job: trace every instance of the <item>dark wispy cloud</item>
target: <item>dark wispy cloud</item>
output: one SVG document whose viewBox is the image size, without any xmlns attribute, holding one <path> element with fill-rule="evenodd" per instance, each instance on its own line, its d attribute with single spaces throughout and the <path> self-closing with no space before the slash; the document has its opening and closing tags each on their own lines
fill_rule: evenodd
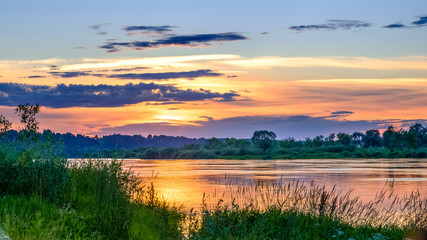
<svg viewBox="0 0 427 240">
<path fill-rule="evenodd" d="M 274 117 L 264 116 L 244 116 L 215 120 L 211 117 L 206 116 L 200 117 L 207 120 L 197 122 L 197 125 L 176 125 L 168 123 L 149 123 L 133 124 L 116 127 L 111 127 L 103 128 L 98 132 L 94 132 L 93 134 L 103 135 L 116 133 L 131 134 L 144 134 L 169 135 L 193 137 L 225 137 L 250 138 L 254 131 L 263 129 L 275 132 L 279 139 L 290 137 L 294 137 L 297 139 L 304 139 L 307 137 L 314 137 L 318 135 L 322 135 L 326 136 L 332 133 L 343 132 L 352 133 L 355 131 L 364 131 L 368 129 L 373 129 L 384 128 L 384 124 L 389 123 L 386 121 L 369 121 L 365 120 L 355 121 L 342 121 L 334 118 L 328 119 L 320 117 L 303 116 L 278 116 Z"/>
<path fill-rule="evenodd" d="M 86 71 L 74 71 L 70 72 L 49 72 L 52 76 L 64 78 L 70 78 L 77 77 L 93 75 L 90 72 Z"/>
<path fill-rule="evenodd" d="M 159 102 L 161 103 L 157 102 L 149 102 L 144 105 L 169 105 L 180 104 L 184 104 L 184 102 L 176 101 L 174 102 Z"/>
<path fill-rule="evenodd" d="M 94 73 L 90 71 L 80 71 L 58 72 L 60 71 L 49 72 L 52 76 L 56 77 L 65 78 L 71 78 L 85 76 L 89 76 L 104 77 L 121 79 L 144 80 L 162 80 L 182 78 L 188 79 L 192 79 L 200 77 L 212 77 L 223 76 L 223 74 L 215 72 L 211 70 L 207 69 L 200 70 L 189 71 L 177 72 L 171 72 L 149 73 L 134 73 L 112 74 L 104 74 Z M 136 67 L 138 68 L 121 69 L 117 69 L 111 70 L 117 72 L 144 69 L 143 67 Z"/>
<path fill-rule="evenodd" d="M 109 23 L 100 23 L 102 24 L 90 25 L 89 28 L 94 30 L 98 32 L 96 33 L 99 35 L 106 35 L 107 33 L 107 32 L 102 30 L 102 27 L 111 24 Z"/>
<path fill-rule="evenodd" d="M 182 72 L 174 72 L 152 73 L 137 73 L 117 74 L 107 75 L 107 77 L 112 78 L 126 79 L 143 80 L 158 80 L 175 79 L 180 78 L 193 79 L 199 77 L 212 77 L 221 76 L 224 74 L 212 72 L 211 70 L 203 69 L 205 70 L 201 70 Z"/>
<path fill-rule="evenodd" d="M 209 46 L 213 43 L 218 42 L 225 42 L 229 41 L 244 40 L 248 38 L 239 33 L 231 32 L 226 33 L 208 34 L 184 35 L 170 36 L 165 38 L 152 41 L 144 41 L 122 42 L 110 42 L 103 45 L 98 48 L 106 49 L 109 52 L 116 52 L 120 50 L 120 48 L 126 48 L 134 50 L 143 50 L 151 48 L 155 48 L 175 46 L 188 47 L 192 47 Z"/>
<path fill-rule="evenodd" d="M 427 15 L 423 16 L 418 17 L 418 20 L 411 22 L 412 23 L 407 25 L 400 23 L 396 23 L 384 26 L 383 27 L 383 28 L 396 29 L 402 28 L 413 29 L 419 27 L 427 26 Z"/>
<path fill-rule="evenodd" d="M 111 23 L 100 23 L 102 24 L 91 25 L 88 27 L 94 30 L 98 30 L 103 26 L 109 25 Z"/>
<path fill-rule="evenodd" d="M 235 92 L 219 93 L 204 89 L 195 90 L 187 89 L 182 89 L 169 85 L 158 85 L 153 83 L 147 84 L 141 83 L 137 84 L 115 85 L 77 85 L 73 84 L 67 85 L 63 84 L 59 84 L 53 87 L 45 85 L 32 85 L 13 83 L 0 83 L 0 105 L 7 106 L 15 106 L 23 103 L 40 104 L 40 105 L 55 108 L 80 107 L 120 107 L 126 105 L 144 102 L 176 102 L 199 101 L 209 100 L 214 101 L 236 101 L 240 95 Z"/>
<path fill-rule="evenodd" d="M 128 71 L 134 71 L 147 69 L 149 67 L 134 67 L 132 68 L 125 68 L 113 69 L 111 70 L 115 72 Z"/>
<path fill-rule="evenodd" d="M 418 17 L 420 18 L 416 21 L 412 22 L 413 25 L 420 26 L 426 26 L 427 24 L 427 15 L 425 16 Z"/>
<path fill-rule="evenodd" d="M 345 30 L 356 29 L 367 28 L 372 26 L 372 24 L 367 22 L 356 20 L 340 20 L 334 19 L 336 20 L 328 20 L 327 23 L 323 24 L 302 25 L 290 26 L 289 29 L 300 32 L 310 30 L 339 30 L 337 29 Z"/>
<path fill-rule="evenodd" d="M 336 115 L 343 115 L 347 114 L 347 115 L 355 113 L 352 111 L 333 111 L 335 112 L 331 112 L 331 114 Z"/>
<path fill-rule="evenodd" d="M 165 25 L 161 26 L 129 26 L 123 27 L 123 30 L 127 32 L 138 32 L 155 33 L 160 33 L 171 32 L 175 26 Z"/>
<path fill-rule="evenodd" d="M 28 76 L 26 77 L 30 79 L 37 78 L 44 78 L 47 76 L 35 75 L 30 75 L 32 76 Z"/>
<path fill-rule="evenodd" d="M 409 27 L 405 25 L 400 23 L 395 23 L 393 24 L 388 25 L 382 27 L 384 28 L 388 28 L 392 29 L 399 28 L 405 28 Z"/>
</svg>

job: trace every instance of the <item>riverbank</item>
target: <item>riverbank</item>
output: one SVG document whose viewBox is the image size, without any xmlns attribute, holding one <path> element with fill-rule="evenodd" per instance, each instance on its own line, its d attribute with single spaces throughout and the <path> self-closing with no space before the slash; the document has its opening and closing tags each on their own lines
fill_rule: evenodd
<svg viewBox="0 0 427 240">
<path fill-rule="evenodd" d="M 22 154 L 18 154 L 18 158 L 11 162 L 7 157 L 1 159 L 2 168 L 0 168 L 2 182 L 15 173 L 17 185 L 9 185 L 6 190 L 2 184 L 2 196 L 0 200 L 0 226 L 11 239 L 209 239 L 350 239 L 402 239 L 411 235 L 425 227 L 426 221 L 422 222 L 419 217 L 426 213 L 426 200 L 417 195 L 398 203 L 419 208 L 407 208 L 395 213 L 386 208 L 382 213 L 377 206 L 360 205 L 357 200 L 348 198 L 348 195 L 329 191 L 316 185 L 308 186 L 301 185 L 296 182 L 290 185 L 253 186 L 254 194 L 249 201 L 242 202 L 239 193 L 250 189 L 236 189 L 231 205 L 225 203 L 221 198 L 216 206 L 209 208 L 201 202 L 204 207 L 201 211 L 184 211 L 183 208 L 171 205 L 157 193 L 153 185 L 140 182 L 130 171 L 125 171 L 121 162 L 116 160 L 108 161 L 91 160 L 72 164 L 59 158 L 54 158 L 25 161 Z M 408 210 L 411 215 L 403 219 L 401 213 Z M 366 214 L 357 215 L 358 211 Z"/>
<path fill-rule="evenodd" d="M 371 147 L 367 148 L 359 147 L 353 145 L 347 146 L 336 143 L 334 145 L 317 147 L 313 146 L 305 146 L 305 145 L 290 147 L 286 145 L 283 146 L 279 145 L 267 150 L 265 155 L 260 149 L 250 145 L 235 146 L 226 144 L 221 142 L 218 146 L 212 147 L 205 145 L 191 145 L 180 148 L 164 148 L 160 147 L 156 148 L 152 147 L 127 150 L 112 150 L 104 152 L 98 155 L 102 157 L 130 158 L 149 159 L 234 159 L 238 160 L 257 159 L 322 159 L 345 158 L 427 158 L 427 148 L 417 148 L 393 149 L 381 147 Z"/>
<path fill-rule="evenodd" d="M 143 182 L 130 170 L 125 170 L 123 162 L 116 160 L 100 160 L 70 161 L 60 157 L 55 152 L 55 146 L 42 143 L 24 143 L 20 145 L 0 145 L 0 228 L 9 239 L 204 239 L 276 239 L 280 238 L 301 239 L 401 239 L 426 227 L 426 220 L 420 217 L 427 214 L 426 198 L 416 195 L 396 201 L 392 208 L 385 208 L 373 203 L 362 204 L 356 199 L 349 198 L 348 194 L 337 193 L 315 185 L 306 186 L 296 183 L 289 185 L 277 185 L 247 186 L 253 189 L 236 189 L 231 200 L 218 199 L 217 204 L 209 209 L 201 199 L 202 211 L 186 210 L 182 207 L 170 204 L 158 194 L 153 184 Z M 255 195 L 249 196 L 240 193 L 253 191 Z M 246 199 L 240 202 L 238 197 Z M 387 196 L 383 192 L 379 196 Z"/>
</svg>

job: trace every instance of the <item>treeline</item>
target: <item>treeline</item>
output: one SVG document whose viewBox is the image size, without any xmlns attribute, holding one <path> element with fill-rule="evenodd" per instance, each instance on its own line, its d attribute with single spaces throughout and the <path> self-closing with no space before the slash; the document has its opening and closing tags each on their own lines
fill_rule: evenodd
<svg viewBox="0 0 427 240">
<path fill-rule="evenodd" d="M 157 148 L 166 147 L 181 148 L 187 145 L 196 144 L 204 144 L 207 140 L 203 138 L 190 138 L 179 136 L 178 137 L 161 135 L 149 135 L 146 137 L 139 135 L 132 135 L 134 136 L 117 134 L 98 137 L 99 136 L 92 137 L 79 134 L 65 133 L 66 134 L 55 133 L 50 130 L 45 130 L 38 136 L 40 141 L 44 142 L 52 139 L 62 151 L 64 156 L 71 158 L 90 157 L 101 157 L 105 151 L 112 150 L 127 150 L 145 147 L 152 147 Z M 14 130 L 9 130 L 6 134 L 8 141 L 15 141 L 19 139 L 19 132 Z"/>
<path fill-rule="evenodd" d="M 0 114 L 0 141 L 11 143 L 30 139 L 32 144 L 37 143 L 43 148 L 42 144 L 56 145 L 50 148 L 68 158 L 107 157 L 153 159 L 171 159 L 182 158 L 186 159 L 205 158 L 231 158 L 235 159 L 262 158 L 281 158 L 285 159 L 300 158 L 425 158 L 427 154 L 427 128 L 419 123 L 414 124 L 407 129 L 400 129 L 390 126 L 382 134 L 376 129 L 349 134 L 343 132 L 333 133 L 326 137 L 321 135 L 303 140 L 297 140 L 290 138 L 276 141 L 276 133 L 265 130 L 255 131 L 251 140 L 243 139 L 227 138 L 223 139 L 213 138 L 209 139 L 166 136 L 162 135 L 158 136 L 124 135 L 117 134 L 100 137 L 91 137 L 78 134 L 67 133 L 63 134 L 45 130 L 41 134 L 38 130 L 38 123 L 35 116 L 40 110 L 40 105 L 32 106 L 28 104 L 20 105 L 15 109 L 15 113 L 21 116 L 21 123 L 24 127 L 19 131 L 11 130 L 12 123 Z"/>
<path fill-rule="evenodd" d="M 207 139 L 204 144 L 194 144 L 183 146 L 182 148 L 164 147 L 144 147 L 131 150 L 106 151 L 105 155 L 109 157 L 116 156 L 126 158 L 157 159 L 210 159 L 215 158 L 238 159 L 255 159 L 266 158 L 285 159 L 308 158 L 423 158 L 427 157 L 427 128 L 418 123 L 409 127 L 409 130 L 399 129 L 391 126 L 382 134 L 376 129 L 368 130 L 364 132 L 355 132 L 351 134 L 340 132 L 336 134 L 333 133 L 326 137 L 321 135 L 303 140 L 296 140 L 292 138 L 280 140 L 276 140 L 276 136 L 273 132 L 265 131 L 256 131 L 251 140 L 230 138 L 222 139 L 215 138 Z"/>
</svg>

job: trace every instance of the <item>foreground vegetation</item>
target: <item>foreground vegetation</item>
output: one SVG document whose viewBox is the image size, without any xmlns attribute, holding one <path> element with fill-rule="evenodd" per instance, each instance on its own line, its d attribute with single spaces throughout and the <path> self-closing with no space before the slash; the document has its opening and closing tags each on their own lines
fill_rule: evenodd
<svg viewBox="0 0 427 240">
<path fill-rule="evenodd" d="M 204 212 L 200 223 L 201 227 L 192 233 L 195 239 L 398 239 L 411 238 L 416 239 L 427 226 L 427 199 L 416 192 L 401 198 L 386 190 L 381 191 L 371 202 L 363 203 L 357 198 L 351 197 L 351 191 L 343 193 L 333 189 L 329 190 L 313 183 L 307 186 L 296 181 L 290 183 L 278 182 L 271 184 L 260 183 L 250 186 L 229 186 L 229 192 L 217 200 L 217 205 Z"/>
<path fill-rule="evenodd" d="M 121 162 L 100 160 L 69 163 L 58 158 L 28 159 L 23 164 L 2 151 L 1 167 L 0 228 L 12 239 L 209 239 L 402 239 L 420 231 L 426 227 L 427 200 L 416 194 L 401 199 L 393 200 L 392 207 L 382 208 L 381 203 L 390 200 L 388 193 L 381 193 L 379 198 L 370 203 L 363 204 L 345 194 L 328 191 L 315 185 L 308 187 L 294 183 L 290 185 L 259 185 L 246 188 L 234 189 L 230 199 L 218 199 L 218 204 L 213 207 L 205 206 L 202 212 L 186 211 L 182 208 L 171 206 L 156 193 L 152 185 L 141 186 L 137 178 L 127 171 L 123 171 Z M 12 178 L 17 181 L 9 181 L 8 185 L 2 183 Z M 254 194 L 247 195 L 248 191 Z M 22 161 L 22 157 L 17 158 Z"/>
<path fill-rule="evenodd" d="M 351 198 L 349 193 L 343 193 L 315 185 L 305 186 L 297 182 L 287 184 L 279 182 L 269 185 L 257 184 L 253 186 L 239 187 L 217 200 L 215 206 L 209 208 L 203 200 L 201 212 L 194 211 L 171 205 L 159 196 L 152 185 L 145 185 L 130 171 L 123 170 L 123 162 L 116 160 L 98 160 L 71 161 L 61 157 L 60 147 L 56 144 L 53 138 L 48 136 L 41 140 L 35 115 L 39 110 L 37 106 L 21 105 L 15 110 L 21 118 L 23 127 L 19 133 L 19 140 L 12 142 L 0 138 L 0 238 L 23 239 L 225 239 L 402 239 L 422 232 L 427 226 L 427 200 L 418 193 L 400 198 L 386 191 L 380 192 L 372 202 L 363 204 L 356 198 Z M 4 118 L 0 118 L 2 125 L 11 127 Z M 8 131 L 0 131 L 3 136 Z"/>
</svg>

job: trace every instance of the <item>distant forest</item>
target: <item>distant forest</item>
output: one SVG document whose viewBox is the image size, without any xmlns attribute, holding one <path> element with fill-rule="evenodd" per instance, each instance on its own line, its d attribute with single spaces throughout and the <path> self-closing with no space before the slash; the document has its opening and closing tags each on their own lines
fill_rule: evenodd
<svg viewBox="0 0 427 240">
<path fill-rule="evenodd" d="M 143 148 L 181 148 L 187 145 L 196 144 L 204 144 L 207 140 L 203 138 L 196 138 L 178 137 L 161 135 L 157 136 L 148 135 L 146 138 L 140 135 L 123 135 L 117 134 L 100 137 L 91 137 L 79 134 L 65 133 L 66 134 L 55 133 L 50 130 L 45 130 L 39 135 L 39 140 L 43 142 L 52 137 L 57 146 L 62 150 L 64 156 L 71 158 L 92 157 L 103 157 L 105 153 L 117 150 L 123 151 L 127 150 Z M 17 141 L 19 138 L 19 132 L 14 130 L 9 130 L 7 136 L 9 142 Z"/>
<path fill-rule="evenodd" d="M 390 126 L 382 135 L 376 128 L 362 132 L 355 132 L 351 134 L 341 132 L 333 133 L 326 137 L 321 135 L 303 140 L 296 140 L 292 138 L 277 140 L 274 132 L 263 130 L 254 132 L 252 139 L 218 138 L 194 138 L 167 136 L 162 135 L 158 136 L 124 135 L 117 134 L 100 137 L 91 137 L 78 134 L 64 133 L 55 133 L 49 130 L 44 130 L 38 137 L 40 142 L 45 142 L 49 139 L 56 144 L 57 148 L 61 149 L 62 155 L 69 158 L 104 157 L 155 159 L 175 159 L 179 158 L 190 159 L 220 158 L 237 159 L 285 159 L 308 158 L 427 158 L 427 128 L 418 123 L 411 126 L 406 130 Z M 7 142 L 18 141 L 19 132 L 10 129 L 5 136 Z"/>
</svg>

